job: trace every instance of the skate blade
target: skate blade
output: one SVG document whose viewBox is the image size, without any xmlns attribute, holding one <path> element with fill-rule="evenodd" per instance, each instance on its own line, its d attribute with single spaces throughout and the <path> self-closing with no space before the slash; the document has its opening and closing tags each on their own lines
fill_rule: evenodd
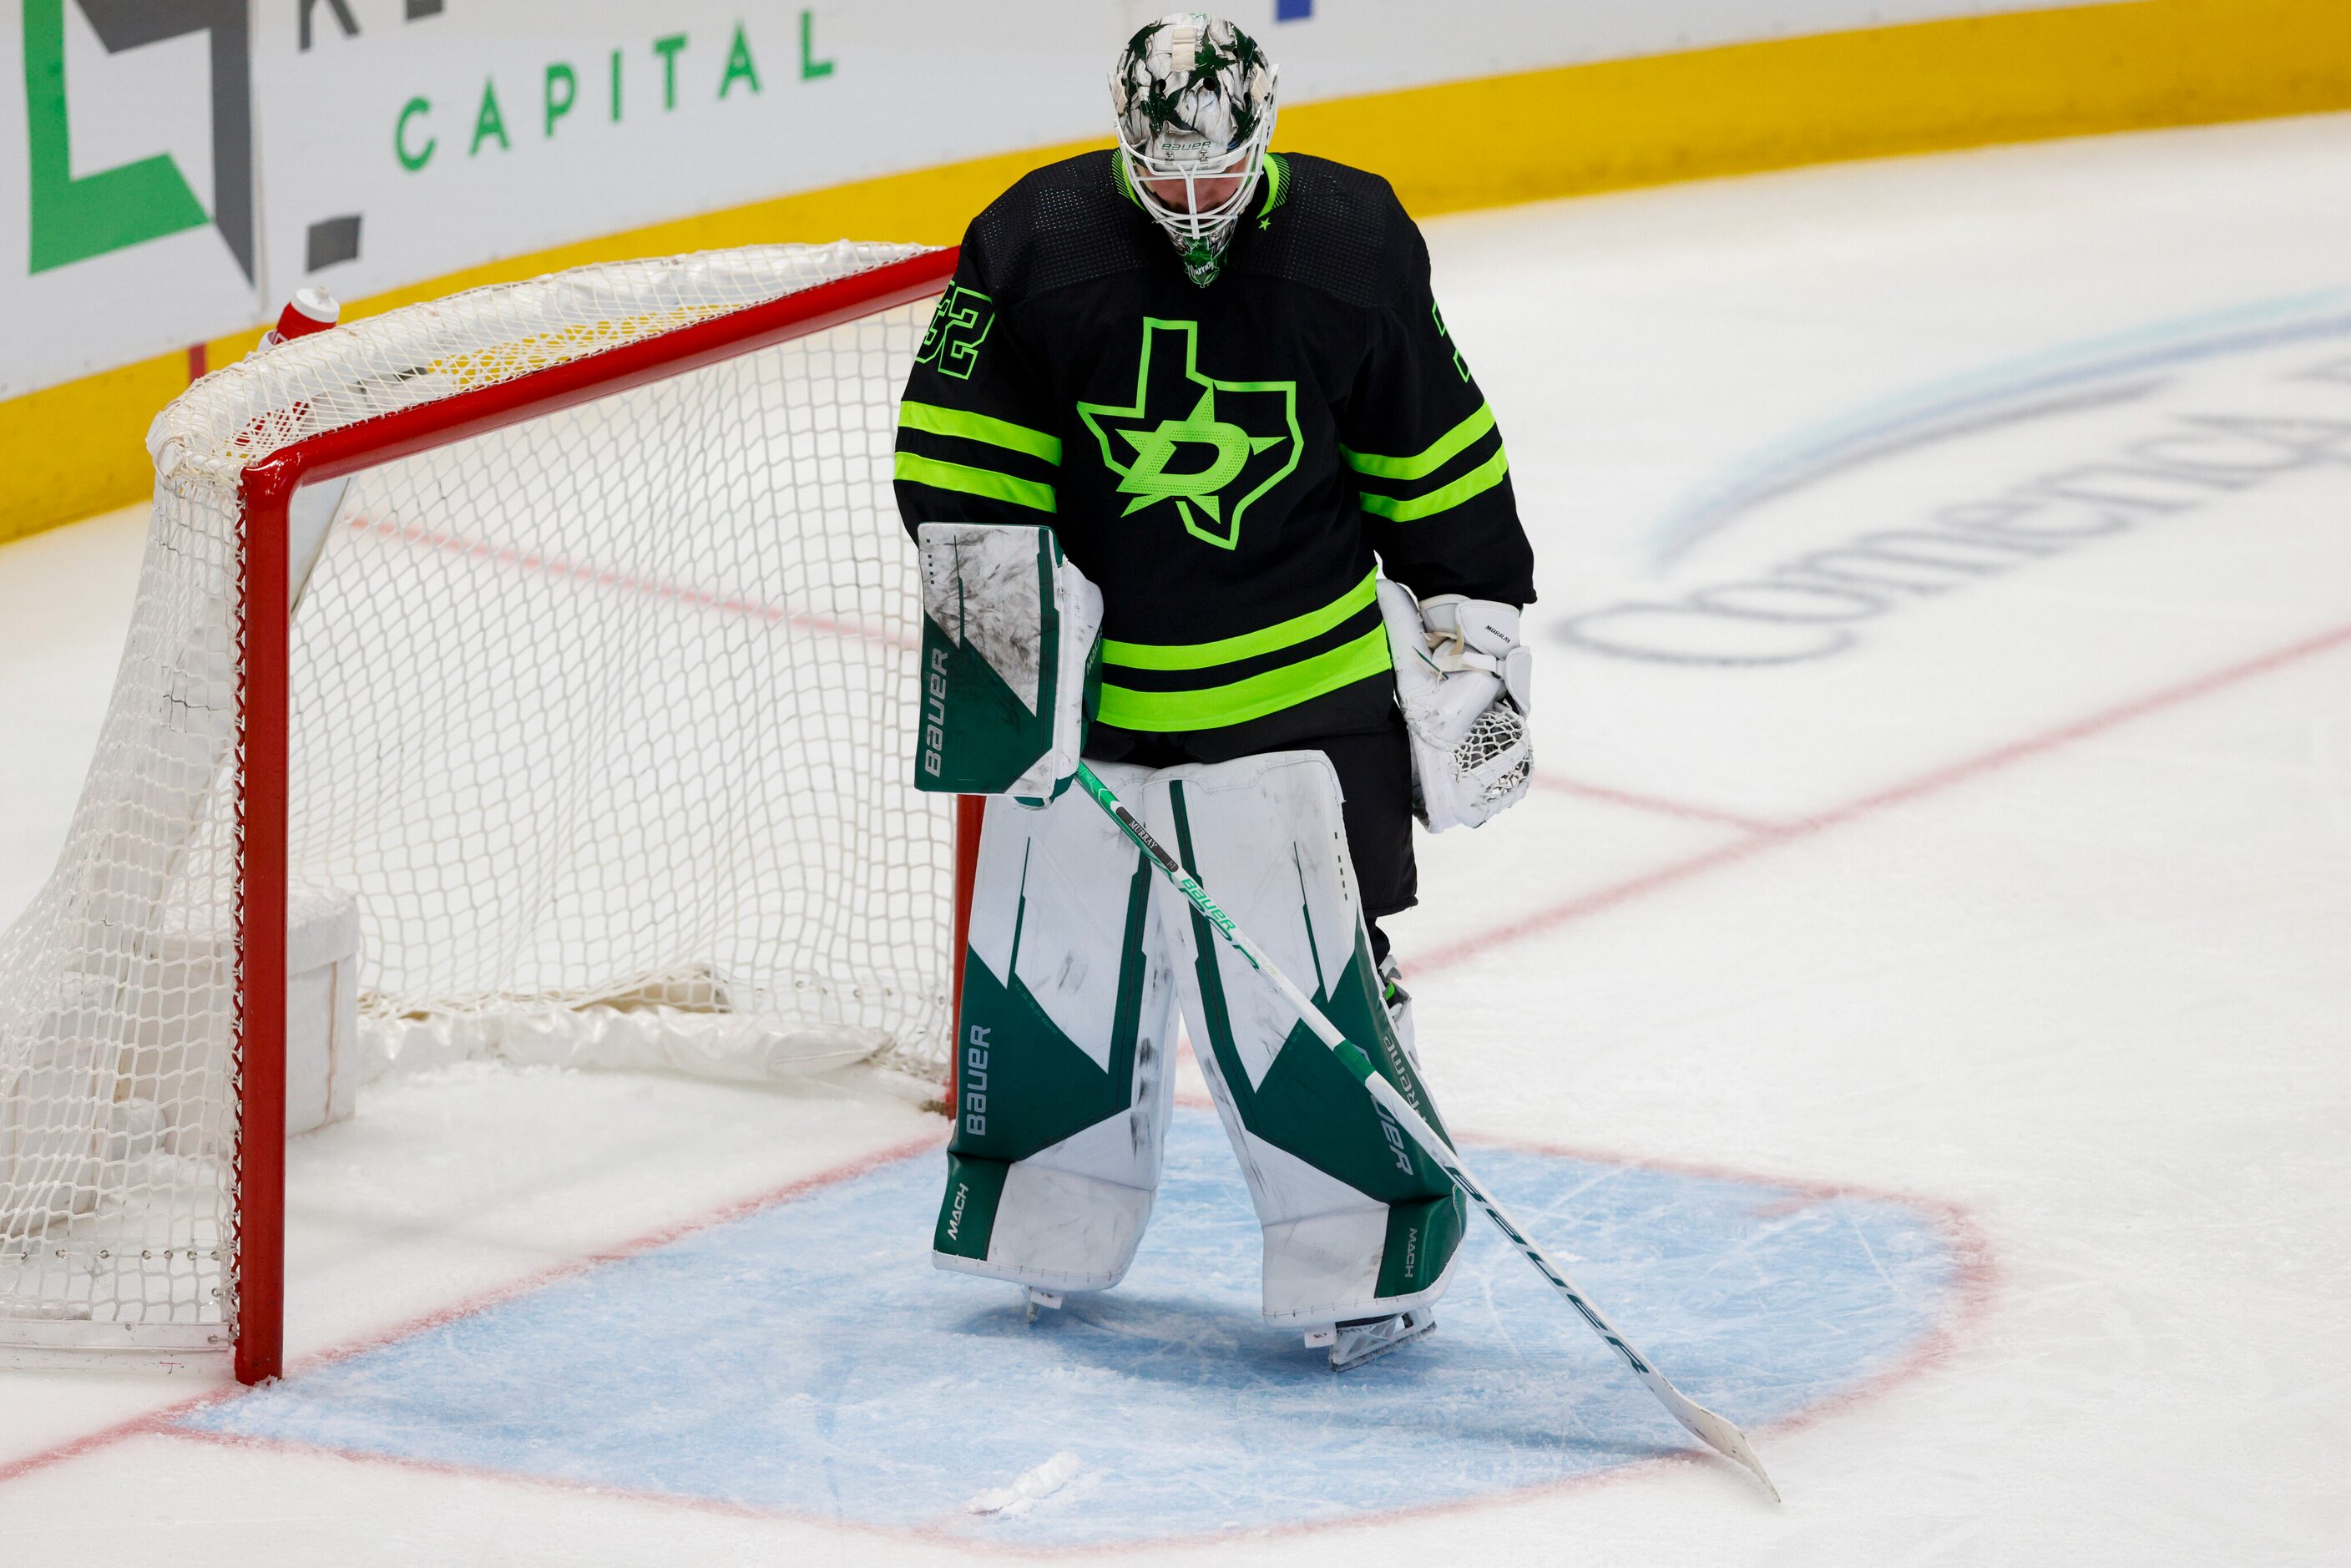
<svg viewBox="0 0 2351 1568">
<path fill-rule="evenodd" d="M 1392 1318 L 1360 1325 L 1338 1325 L 1331 1343 L 1330 1361 L 1333 1373 L 1351 1370 L 1426 1336 L 1436 1326 L 1432 1310 L 1423 1307 Z"/>
</svg>

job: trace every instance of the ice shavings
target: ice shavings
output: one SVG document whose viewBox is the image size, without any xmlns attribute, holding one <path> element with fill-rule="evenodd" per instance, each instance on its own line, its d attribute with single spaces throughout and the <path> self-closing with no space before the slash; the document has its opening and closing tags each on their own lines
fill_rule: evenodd
<svg viewBox="0 0 2351 1568">
<path fill-rule="evenodd" d="M 984 1490 L 970 1499 L 966 1505 L 969 1512 L 979 1515 L 1010 1516 L 1022 1513 L 1041 1500 L 1058 1492 L 1078 1475 L 1083 1464 L 1074 1453 L 1062 1450 L 1019 1476 L 1007 1488 Z"/>
</svg>

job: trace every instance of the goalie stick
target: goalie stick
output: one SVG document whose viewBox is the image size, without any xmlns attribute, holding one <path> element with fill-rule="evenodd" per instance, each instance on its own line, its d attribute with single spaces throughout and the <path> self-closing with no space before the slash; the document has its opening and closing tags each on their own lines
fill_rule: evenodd
<svg viewBox="0 0 2351 1568">
<path fill-rule="evenodd" d="M 1271 984 L 1310 1030 L 1335 1054 L 1370 1094 L 1450 1177 L 1605 1343 L 1614 1349 L 1643 1384 L 1686 1429 L 1719 1453 L 1751 1471 L 1776 1502 L 1781 1497 L 1751 1448 L 1735 1424 L 1687 1398 L 1604 1318 L 1580 1290 L 1469 1173 L 1457 1154 L 1374 1066 L 1367 1053 L 1348 1040 L 1250 940 L 1087 764 L 1080 762 L 1075 777 L 1080 785 L 1248 963 Z"/>
</svg>

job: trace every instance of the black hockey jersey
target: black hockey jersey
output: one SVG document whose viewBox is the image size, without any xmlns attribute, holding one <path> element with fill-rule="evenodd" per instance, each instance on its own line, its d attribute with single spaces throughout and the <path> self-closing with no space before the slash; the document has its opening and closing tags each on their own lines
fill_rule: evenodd
<svg viewBox="0 0 2351 1568">
<path fill-rule="evenodd" d="M 1127 183 L 1123 161 L 1103 151 L 1029 173 L 973 222 L 908 383 L 898 435 L 894 487 L 904 522 L 977 521 L 1050 525 L 1069 557 L 1102 590 L 1105 641 L 1099 733 L 1167 736 L 1205 761 L 1392 723 L 1391 659 L 1374 595 L 1374 566 L 1423 596 L 1452 592 L 1521 605 L 1532 601 L 1531 551 L 1519 519 L 1497 422 L 1433 302 L 1426 244 L 1384 179 L 1315 157 L 1273 155 L 1214 284 L 1196 287 Z"/>
</svg>

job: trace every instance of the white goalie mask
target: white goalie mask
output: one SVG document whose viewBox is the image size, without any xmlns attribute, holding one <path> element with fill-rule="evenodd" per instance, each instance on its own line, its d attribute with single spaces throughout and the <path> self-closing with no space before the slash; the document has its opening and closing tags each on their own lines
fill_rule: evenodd
<svg viewBox="0 0 2351 1568">
<path fill-rule="evenodd" d="M 1268 63 L 1255 41 L 1231 23 L 1195 12 L 1180 12 L 1146 26 L 1130 40 L 1110 77 L 1113 105 L 1127 181 L 1138 203 L 1175 243 L 1191 281 L 1204 287 L 1215 278 L 1234 232 L 1258 184 L 1275 120 L 1278 68 Z M 1159 197 L 1145 182 L 1181 181 L 1186 200 L 1181 206 Z M 1238 180 L 1228 195 L 1217 187 L 1224 180 Z"/>
</svg>

